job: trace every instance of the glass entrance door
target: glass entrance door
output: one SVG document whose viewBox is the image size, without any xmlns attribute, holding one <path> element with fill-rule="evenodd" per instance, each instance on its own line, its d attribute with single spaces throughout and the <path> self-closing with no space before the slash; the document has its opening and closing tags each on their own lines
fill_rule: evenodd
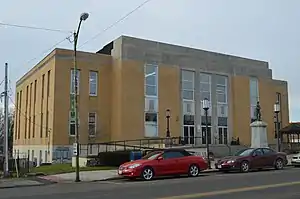
<svg viewBox="0 0 300 199">
<path fill-rule="evenodd" d="M 193 125 L 184 125 L 184 140 L 185 144 L 195 144 L 195 126 Z"/>
</svg>

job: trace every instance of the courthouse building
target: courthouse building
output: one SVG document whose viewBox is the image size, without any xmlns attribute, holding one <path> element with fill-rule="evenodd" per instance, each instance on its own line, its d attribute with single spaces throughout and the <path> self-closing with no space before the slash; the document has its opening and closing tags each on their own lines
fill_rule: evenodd
<svg viewBox="0 0 300 199">
<path fill-rule="evenodd" d="M 79 126 L 80 140 L 82 144 L 119 140 L 166 137 L 166 110 L 170 108 L 170 128 L 171 136 L 189 136 L 187 144 L 205 145 L 205 121 L 204 112 L 201 106 L 201 101 L 206 97 L 210 102 L 210 108 L 208 112 L 209 132 L 208 130 L 209 144 L 228 144 L 234 139 L 239 139 L 241 144 L 249 145 L 251 140 L 250 129 L 250 124 L 254 117 L 256 103 L 259 101 L 262 108 L 262 119 L 268 123 L 267 131 L 269 143 L 275 143 L 274 136 L 274 121 L 273 104 L 279 99 L 281 108 L 280 120 L 283 127 L 289 123 L 288 86 L 286 81 L 272 79 L 272 72 L 267 62 L 206 51 L 125 36 L 121 36 L 107 45 L 96 53 L 78 52 L 78 72 L 73 71 L 73 50 L 55 49 L 20 79 L 18 80 L 16 90 L 16 104 L 17 108 L 15 119 L 14 146 L 15 152 L 26 153 L 42 162 L 49 162 L 58 158 L 58 151 L 64 151 L 63 156 L 70 156 L 75 134 L 75 127 L 74 118 L 71 109 L 71 96 L 74 90 L 73 76 L 77 75 L 79 82 L 78 97 L 80 122 Z"/>
</svg>

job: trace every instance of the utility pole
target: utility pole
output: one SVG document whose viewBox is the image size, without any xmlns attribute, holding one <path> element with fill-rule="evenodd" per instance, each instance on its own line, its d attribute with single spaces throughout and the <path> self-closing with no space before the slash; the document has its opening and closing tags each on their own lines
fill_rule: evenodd
<svg viewBox="0 0 300 199">
<path fill-rule="evenodd" d="M 4 128 L 5 126 L 4 143 L 5 158 L 4 165 L 4 177 L 10 176 L 9 175 L 9 165 L 8 167 L 9 159 L 9 154 L 8 147 L 9 141 L 8 143 L 9 133 L 9 119 L 8 114 L 9 116 L 8 107 L 8 63 L 5 63 L 5 77 L 4 84 L 5 82 L 4 89 L 4 94 L 3 92 L 4 98 Z"/>
</svg>

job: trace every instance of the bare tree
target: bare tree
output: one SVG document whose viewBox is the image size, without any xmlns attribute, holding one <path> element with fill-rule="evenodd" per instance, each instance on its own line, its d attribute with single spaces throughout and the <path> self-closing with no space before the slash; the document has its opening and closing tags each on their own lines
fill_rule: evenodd
<svg viewBox="0 0 300 199">
<path fill-rule="evenodd" d="M 12 110 L 9 110 L 9 114 L 8 116 L 9 122 L 8 127 L 9 125 L 9 135 L 8 139 L 9 143 L 9 150 L 10 154 L 12 154 L 13 144 L 13 140 L 14 122 L 14 110 L 10 109 Z M 4 114 L 3 108 L 0 108 L 0 153 L 3 153 L 4 135 L 5 133 Z"/>
</svg>

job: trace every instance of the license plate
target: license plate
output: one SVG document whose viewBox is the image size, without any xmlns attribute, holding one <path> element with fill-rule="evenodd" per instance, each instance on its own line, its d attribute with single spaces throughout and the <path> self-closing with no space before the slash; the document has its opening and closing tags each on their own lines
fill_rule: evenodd
<svg viewBox="0 0 300 199">
<path fill-rule="evenodd" d="M 220 165 L 218 165 L 217 168 L 221 169 L 223 167 Z"/>
<path fill-rule="evenodd" d="M 120 176 L 122 174 L 122 170 L 119 170 L 118 173 Z"/>
</svg>

